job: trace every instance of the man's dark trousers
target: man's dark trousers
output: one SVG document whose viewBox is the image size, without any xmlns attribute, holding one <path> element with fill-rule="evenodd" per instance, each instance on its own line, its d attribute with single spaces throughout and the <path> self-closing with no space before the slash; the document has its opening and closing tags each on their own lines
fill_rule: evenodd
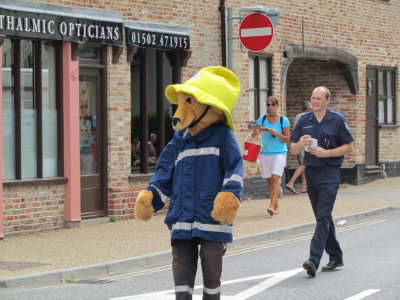
<svg viewBox="0 0 400 300">
<path fill-rule="evenodd" d="M 308 193 L 316 220 L 316 226 L 310 247 L 310 255 L 309 259 L 318 269 L 324 249 L 328 254 L 330 260 L 342 261 L 342 251 L 336 237 L 335 226 L 332 217 L 333 208 L 340 182 L 340 174 L 338 166 L 313 167 L 307 166 L 305 171 Z"/>
</svg>

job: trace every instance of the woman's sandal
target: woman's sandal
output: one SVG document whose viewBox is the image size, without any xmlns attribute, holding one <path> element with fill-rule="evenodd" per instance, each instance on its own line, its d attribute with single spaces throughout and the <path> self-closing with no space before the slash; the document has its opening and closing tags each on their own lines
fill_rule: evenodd
<svg viewBox="0 0 400 300">
<path fill-rule="evenodd" d="M 297 195 L 298 194 L 294 187 L 290 186 L 285 186 L 286 188 L 287 189 L 292 192 L 292 193 Z"/>
<path fill-rule="evenodd" d="M 271 216 L 272 216 L 277 213 L 271 208 L 268 208 L 267 211 L 270 215 Z"/>
</svg>

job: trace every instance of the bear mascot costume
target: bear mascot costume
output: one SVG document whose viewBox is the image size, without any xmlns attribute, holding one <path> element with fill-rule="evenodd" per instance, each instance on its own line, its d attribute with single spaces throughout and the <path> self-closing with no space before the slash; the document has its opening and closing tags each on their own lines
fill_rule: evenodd
<svg viewBox="0 0 400 300">
<path fill-rule="evenodd" d="M 173 261 L 172 265 L 176 299 L 192 299 L 198 258 L 200 254 L 203 277 L 203 299 L 220 299 L 220 283 L 222 268 L 222 258 L 226 250 L 226 243 L 232 242 L 232 224 L 239 210 L 243 187 L 243 163 L 241 153 L 233 133 L 234 129 L 231 112 L 238 98 L 240 90 L 239 80 L 233 72 L 226 68 L 218 66 L 204 68 L 183 84 L 168 85 L 165 92 L 167 99 L 178 106 L 172 120 L 175 131 L 173 139 L 166 146 L 158 158 L 156 170 L 145 190 L 140 192 L 137 197 L 134 212 L 135 217 L 140 220 L 148 220 L 169 201 L 169 207 L 165 221 L 171 232 L 171 241 Z"/>
</svg>

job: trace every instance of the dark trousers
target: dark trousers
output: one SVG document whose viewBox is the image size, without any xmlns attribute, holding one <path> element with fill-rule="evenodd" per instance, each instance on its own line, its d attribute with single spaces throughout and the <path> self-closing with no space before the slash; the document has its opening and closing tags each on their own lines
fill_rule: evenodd
<svg viewBox="0 0 400 300">
<path fill-rule="evenodd" d="M 203 300 L 216 300 L 220 299 L 220 281 L 222 270 L 222 258 L 226 250 L 226 243 L 211 241 L 197 238 L 192 240 L 178 240 L 176 239 L 171 241 L 173 261 L 172 265 L 175 288 L 175 293 L 176 299 L 183 300 L 192 299 L 193 291 L 197 269 L 197 263 L 200 249 L 200 255 L 203 277 Z"/>
<path fill-rule="evenodd" d="M 340 182 L 340 176 L 339 167 L 327 166 L 319 168 L 306 166 L 305 173 L 308 193 L 316 221 L 316 227 L 311 241 L 309 261 L 313 262 L 318 269 L 324 249 L 327 253 L 330 260 L 342 260 L 342 251 L 339 243 L 336 238 L 335 226 L 332 217 L 332 212 Z"/>
</svg>

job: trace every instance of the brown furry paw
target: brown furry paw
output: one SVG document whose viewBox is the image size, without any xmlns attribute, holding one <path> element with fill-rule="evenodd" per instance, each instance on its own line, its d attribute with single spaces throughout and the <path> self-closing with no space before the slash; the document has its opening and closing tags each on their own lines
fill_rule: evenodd
<svg viewBox="0 0 400 300">
<path fill-rule="evenodd" d="M 240 206 L 240 202 L 235 195 L 229 192 L 221 192 L 217 194 L 217 195 L 214 201 L 214 207 L 211 216 L 216 220 L 225 225 L 232 224 L 236 217 Z"/>
<path fill-rule="evenodd" d="M 134 216 L 135 218 L 140 220 L 145 221 L 149 220 L 152 216 L 154 212 L 154 210 L 152 204 L 153 194 L 152 192 L 147 190 L 142 190 L 138 195 L 136 199 L 134 211 Z"/>
</svg>

